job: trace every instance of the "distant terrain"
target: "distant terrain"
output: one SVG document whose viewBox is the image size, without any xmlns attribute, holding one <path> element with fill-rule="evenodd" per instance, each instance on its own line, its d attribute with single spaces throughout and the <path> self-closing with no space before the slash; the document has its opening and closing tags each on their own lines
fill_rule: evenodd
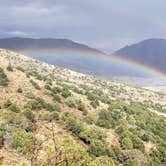
<svg viewBox="0 0 166 166">
<path fill-rule="evenodd" d="M 148 39 L 132 45 L 128 46 L 125 47 L 119 50 L 114 53 L 115 55 L 120 56 L 124 58 L 125 58 L 148 65 L 159 70 L 163 72 L 166 72 L 166 40 L 164 39 Z"/>
<path fill-rule="evenodd" d="M 13 38 L 6 38 L 0 39 L 0 48 L 2 48 L 14 51 L 34 50 L 38 50 L 53 49 L 59 49 L 76 50 L 92 52 L 102 54 L 104 53 L 96 49 L 92 48 L 89 47 L 89 46 L 75 42 L 71 41 L 73 40 L 66 39 L 62 39 L 44 38 L 35 39 L 33 38 L 23 38 L 15 37 Z"/>
</svg>

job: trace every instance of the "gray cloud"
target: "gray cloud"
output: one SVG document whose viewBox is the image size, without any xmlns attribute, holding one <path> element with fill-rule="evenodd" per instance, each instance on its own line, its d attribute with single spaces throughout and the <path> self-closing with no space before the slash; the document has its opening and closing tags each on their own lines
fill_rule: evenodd
<svg viewBox="0 0 166 166">
<path fill-rule="evenodd" d="M 166 31 L 165 10 L 163 6 L 166 4 L 163 0 L 134 0 L 127 0 L 123 1 L 119 0 L 104 0 L 100 1 L 96 0 L 42 0 L 0 0 L 1 4 L 0 9 L 0 37 L 22 36 L 25 37 L 44 37 L 67 38 L 73 39 L 73 40 L 89 44 L 91 46 L 107 51 L 111 51 L 123 46 L 146 38 L 159 37 L 166 38 Z"/>
</svg>

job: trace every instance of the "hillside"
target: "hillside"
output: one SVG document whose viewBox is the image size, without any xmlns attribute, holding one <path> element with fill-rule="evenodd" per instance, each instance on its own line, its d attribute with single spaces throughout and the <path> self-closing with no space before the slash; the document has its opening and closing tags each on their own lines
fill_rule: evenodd
<svg viewBox="0 0 166 166">
<path fill-rule="evenodd" d="M 166 146 L 165 142 L 166 138 L 166 95 L 143 89 L 129 86 L 120 83 L 109 81 L 86 75 L 44 63 L 13 52 L 1 49 L 0 52 L 0 165 L 11 166 L 27 166 L 31 165 L 36 166 L 45 166 L 49 165 L 60 166 L 109 166 L 122 165 L 127 166 L 166 165 Z"/>
<path fill-rule="evenodd" d="M 49 49 L 49 50 L 53 49 L 57 49 L 78 50 L 92 52 L 100 54 L 102 53 L 103 54 L 102 52 L 96 49 L 92 48 L 89 47 L 89 46 L 75 42 L 71 41 L 73 40 L 66 39 L 62 39 L 44 38 L 35 39 L 33 38 L 22 38 L 17 37 L 13 38 L 4 38 L 0 39 L 0 48 L 2 48 L 14 51 L 18 51 L 35 50 L 45 50 Z"/>
<path fill-rule="evenodd" d="M 166 67 L 165 63 L 166 59 L 166 40 L 164 39 L 150 39 L 128 46 L 127 46 L 115 52 L 114 54 L 129 59 L 142 63 L 146 65 L 148 65 L 159 70 L 163 72 L 166 72 Z"/>
</svg>

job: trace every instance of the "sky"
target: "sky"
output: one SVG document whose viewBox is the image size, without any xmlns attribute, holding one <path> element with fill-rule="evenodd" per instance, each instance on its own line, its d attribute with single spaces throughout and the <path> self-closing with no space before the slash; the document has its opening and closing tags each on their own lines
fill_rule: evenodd
<svg viewBox="0 0 166 166">
<path fill-rule="evenodd" d="M 166 0 L 0 0 L 0 38 L 11 37 L 23 37 L 46 38 L 64 38 L 71 39 L 75 41 L 83 43 L 101 50 L 110 53 L 120 48 L 145 39 L 152 38 L 166 38 Z"/>
</svg>

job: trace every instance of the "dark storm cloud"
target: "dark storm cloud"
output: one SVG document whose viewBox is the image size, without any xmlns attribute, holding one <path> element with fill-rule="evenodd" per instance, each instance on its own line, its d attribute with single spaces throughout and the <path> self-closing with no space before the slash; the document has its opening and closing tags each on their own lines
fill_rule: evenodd
<svg viewBox="0 0 166 166">
<path fill-rule="evenodd" d="M 69 38 L 81 42 L 90 44 L 92 46 L 105 50 L 111 50 L 116 49 L 126 44 L 147 38 L 158 37 L 166 37 L 166 27 L 164 7 L 166 4 L 163 0 L 124 0 L 126 1 L 118 0 L 78 0 L 0 0 L 1 4 L 0 9 L 0 36 L 3 37 L 19 36 L 26 37 L 44 37 Z"/>
</svg>

